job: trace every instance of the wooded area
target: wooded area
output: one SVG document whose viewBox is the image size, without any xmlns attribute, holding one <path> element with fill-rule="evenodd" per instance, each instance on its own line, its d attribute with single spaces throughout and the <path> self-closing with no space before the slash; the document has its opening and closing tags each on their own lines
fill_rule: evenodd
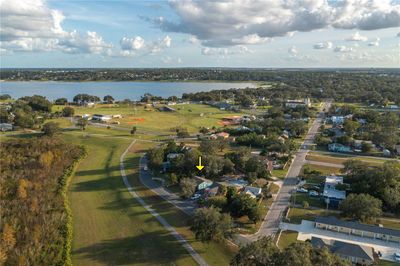
<svg viewBox="0 0 400 266">
<path fill-rule="evenodd" d="M 15 139 L 2 142 L 0 152 L 0 201 L 1 209 L 0 230 L 1 234 L 0 245 L 0 265 L 63 265 L 68 264 L 70 247 L 71 233 L 70 216 L 65 194 L 68 180 L 76 164 L 85 153 L 84 147 L 69 145 L 56 138 L 40 137 L 39 138 Z"/>
</svg>

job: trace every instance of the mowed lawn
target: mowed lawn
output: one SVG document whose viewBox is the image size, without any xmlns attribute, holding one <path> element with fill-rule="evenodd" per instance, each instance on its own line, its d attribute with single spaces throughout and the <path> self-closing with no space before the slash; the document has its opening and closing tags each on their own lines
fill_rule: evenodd
<svg viewBox="0 0 400 266">
<path fill-rule="evenodd" d="M 242 112 L 236 113 L 228 111 L 220 110 L 217 108 L 201 104 L 187 104 L 170 106 L 176 110 L 175 112 L 165 112 L 149 107 L 146 109 L 142 106 L 120 106 L 114 105 L 98 104 L 95 108 L 81 107 L 77 107 L 73 106 L 76 114 L 105 114 L 112 115 L 121 114 L 123 118 L 114 120 L 121 122 L 119 126 L 129 128 L 136 126 L 139 131 L 153 131 L 157 133 L 174 134 L 176 127 L 185 127 L 192 133 L 197 133 L 200 127 L 221 127 L 220 121 L 224 117 L 244 114 L 249 112 Z M 53 110 L 59 110 L 64 106 L 55 106 Z"/>
<path fill-rule="evenodd" d="M 141 198 L 167 220 L 167 222 L 177 230 L 207 262 L 210 265 L 228 265 L 236 252 L 237 252 L 237 247 L 227 243 L 218 243 L 214 242 L 204 243 L 196 240 L 194 234 L 189 228 L 189 216 L 184 213 L 171 204 L 161 198 L 152 191 L 143 186 L 139 179 L 138 171 L 139 167 L 139 161 L 137 155 L 138 153 L 142 153 L 147 150 L 150 144 L 149 143 L 137 142 L 132 148 L 126 159 L 127 165 L 133 165 L 134 167 L 127 169 L 129 181 Z"/>
<path fill-rule="evenodd" d="M 109 138 L 69 134 L 64 134 L 63 138 L 69 142 L 76 144 L 85 144 L 89 152 L 87 157 L 79 166 L 71 182 L 69 192 L 69 198 L 73 215 L 73 236 L 72 259 L 74 265 L 153 265 L 160 264 L 193 265 L 194 261 L 184 248 L 160 225 L 158 221 L 147 212 L 127 191 L 121 179 L 119 168 L 119 157 L 129 144 L 131 140 L 118 138 Z M 131 154 L 132 159 L 137 158 L 138 154 Z"/>
</svg>

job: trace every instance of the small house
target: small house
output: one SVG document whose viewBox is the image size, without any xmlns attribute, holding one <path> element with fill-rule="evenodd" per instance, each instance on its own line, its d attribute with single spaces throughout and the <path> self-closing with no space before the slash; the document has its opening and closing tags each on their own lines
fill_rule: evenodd
<svg viewBox="0 0 400 266">
<path fill-rule="evenodd" d="M 369 246 L 359 245 L 351 243 L 343 242 L 338 240 L 330 239 L 325 239 L 314 237 L 311 238 L 311 243 L 314 248 L 322 248 L 326 247 L 334 254 L 345 260 L 357 265 L 375 265 L 375 253 L 373 248 Z"/>
<path fill-rule="evenodd" d="M 352 151 L 351 147 L 338 143 L 332 143 L 328 145 L 328 150 L 334 152 L 352 152 Z"/>
<path fill-rule="evenodd" d="M 249 195 L 250 197 L 255 198 L 256 198 L 260 197 L 262 193 L 262 189 L 257 187 L 246 186 L 244 189 L 244 193 Z"/>
<path fill-rule="evenodd" d="M 202 190 L 212 186 L 213 185 L 213 181 L 210 180 L 199 176 L 195 176 L 194 179 L 195 180 L 197 185 L 196 189 L 198 190 Z"/>
<path fill-rule="evenodd" d="M 325 179 L 324 189 L 322 195 L 323 198 L 326 204 L 331 207 L 336 208 L 339 206 L 340 202 L 346 199 L 346 192 L 341 190 L 336 190 L 336 186 L 340 184 L 343 184 L 343 177 L 341 176 L 327 176 Z"/>
<path fill-rule="evenodd" d="M 4 132 L 7 131 L 12 131 L 13 129 L 13 125 L 8 123 L 0 123 L 0 131 Z"/>
<path fill-rule="evenodd" d="M 100 121 L 102 122 L 106 122 L 112 119 L 113 118 L 109 115 L 94 114 L 92 117 L 92 120 Z"/>
</svg>

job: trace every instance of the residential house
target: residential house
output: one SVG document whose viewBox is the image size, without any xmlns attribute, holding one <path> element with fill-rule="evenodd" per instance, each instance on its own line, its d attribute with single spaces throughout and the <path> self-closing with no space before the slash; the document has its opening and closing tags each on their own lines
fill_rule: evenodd
<svg viewBox="0 0 400 266">
<path fill-rule="evenodd" d="M 214 134 L 218 137 L 216 138 L 219 138 L 228 139 L 230 135 L 228 134 L 230 133 L 225 132 L 222 132 Z"/>
<path fill-rule="evenodd" d="M 299 106 L 302 106 L 311 107 L 311 102 L 310 98 L 306 97 L 308 98 L 306 98 L 302 100 L 287 100 L 285 104 L 285 106 L 291 108 L 295 108 Z"/>
<path fill-rule="evenodd" d="M 112 119 L 113 118 L 109 115 L 94 114 L 92 117 L 92 120 L 100 121 L 102 122 L 106 122 Z"/>
<path fill-rule="evenodd" d="M 248 195 L 253 198 L 257 198 L 261 196 L 262 192 L 262 189 L 257 187 L 246 186 L 244 189 L 244 193 Z"/>
<path fill-rule="evenodd" d="M 311 243 L 314 248 L 322 248 L 326 247 L 334 254 L 335 254 L 341 258 L 350 262 L 353 264 L 362 265 L 373 265 L 375 262 L 375 258 L 376 256 L 373 248 L 368 246 L 354 244 L 340 241 L 332 239 L 324 239 L 316 237 L 311 237 Z"/>
<path fill-rule="evenodd" d="M 345 117 L 343 116 L 333 116 L 332 115 L 331 120 L 334 125 L 342 125 L 344 123 L 345 119 Z"/>
<path fill-rule="evenodd" d="M 336 186 L 340 184 L 343 184 L 343 177 L 341 176 L 327 176 L 325 179 L 324 189 L 322 195 L 323 198 L 326 204 L 331 207 L 336 208 L 339 206 L 340 202 L 344 200 L 346 197 L 346 192 L 341 190 L 336 190 Z"/>
<path fill-rule="evenodd" d="M 352 152 L 352 151 L 351 147 L 338 143 L 332 143 L 328 145 L 328 150 L 334 152 Z"/>
<path fill-rule="evenodd" d="M 197 186 L 197 190 L 202 190 L 207 188 L 213 185 L 213 181 L 210 180 L 199 176 L 195 176 L 194 179 L 196 182 Z"/>
<path fill-rule="evenodd" d="M 383 156 L 388 157 L 392 156 L 391 155 L 391 154 L 390 150 L 386 149 L 382 149 L 384 150 L 382 152 Z"/>
<path fill-rule="evenodd" d="M 392 229 L 379 226 L 365 224 L 353 221 L 349 221 L 341 220 L 333 216 L 317 216 L 315 219 L 315 228 L 332 231 L 348 235 L 352 235 L 360 237 L 369 238 L 379 240 L 392 242 L 400 244 L 400 230 Z"/>
<path fill-rule="evenodd" d="M 0 131 L 4 132 L 7 131 L 12 131 L 13 129 L 13 125 L 8 123 L 0 123 Z"/>
</svg>

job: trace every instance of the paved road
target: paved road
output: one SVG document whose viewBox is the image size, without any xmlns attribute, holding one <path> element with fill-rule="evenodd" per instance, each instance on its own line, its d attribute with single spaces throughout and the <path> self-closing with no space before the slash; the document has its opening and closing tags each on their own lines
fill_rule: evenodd
<svg viewBox="0 0 400 266">
<path fill-rule="evenodd" d="M 285 211 L 289 205 L 292 191 L 297 183 L 297 177 L 306 161 L 306 156 L 309 150 L 314 141 L 315 136 L 323 120 L 325 115 L 323 111 L 318 113 L 318 114 L 307 134 L 303 143 L 296 154 L 294 159 L 285 178 L 276 198 L 272 204 L 270 209 L 264 219 L 263 223 L 262 223 L 258 232 L 252 235 L 240 235 L 236 238 L 238 243 L 243 245 L 251 241 L 255 241 L 260 237 L 269 235 L 273 236 L 279 231 L 279 224 L 283 216 Z M 331 104 L 330 101 L 323 103 L 321 110 L 328 110 Z"/>
<path fill-rule="evenodd" d="M 207 263 L 193 248 L 170 224 L 160 215 L 153 209 L 148 205 L 145 202 L 134 190 L 130 184 L 126 175 L 124 164 L 124 159 L 129 150 L 134 144 L 137 140 L 133 140 L 131 143 L 121 156 L 120 159 L 120 171 L 122 179 L 130 194 L 148 211 L 163 225 L 165 229 L 169 231 L 171 235 L 175 237 L 177 240 L 188 252 L 199 265 L 205 266 L 209 265 Z"/>
<path fill-rule="evenodd" d="M 153 191 L 165 200 L 171 203 L 184 212 L 189 215 L 193 214 L 196 207 L 194 202 L 188 200 L 184 200 L 175 194 L 170 192 L 163 187 L 160 183 L 154 180 L 151 171 L 145 171 L 143 166 L 147 165 L 147 160 L 144 155 L 140 160 L 140 180 L 145 186 Z"/>
</svg>

